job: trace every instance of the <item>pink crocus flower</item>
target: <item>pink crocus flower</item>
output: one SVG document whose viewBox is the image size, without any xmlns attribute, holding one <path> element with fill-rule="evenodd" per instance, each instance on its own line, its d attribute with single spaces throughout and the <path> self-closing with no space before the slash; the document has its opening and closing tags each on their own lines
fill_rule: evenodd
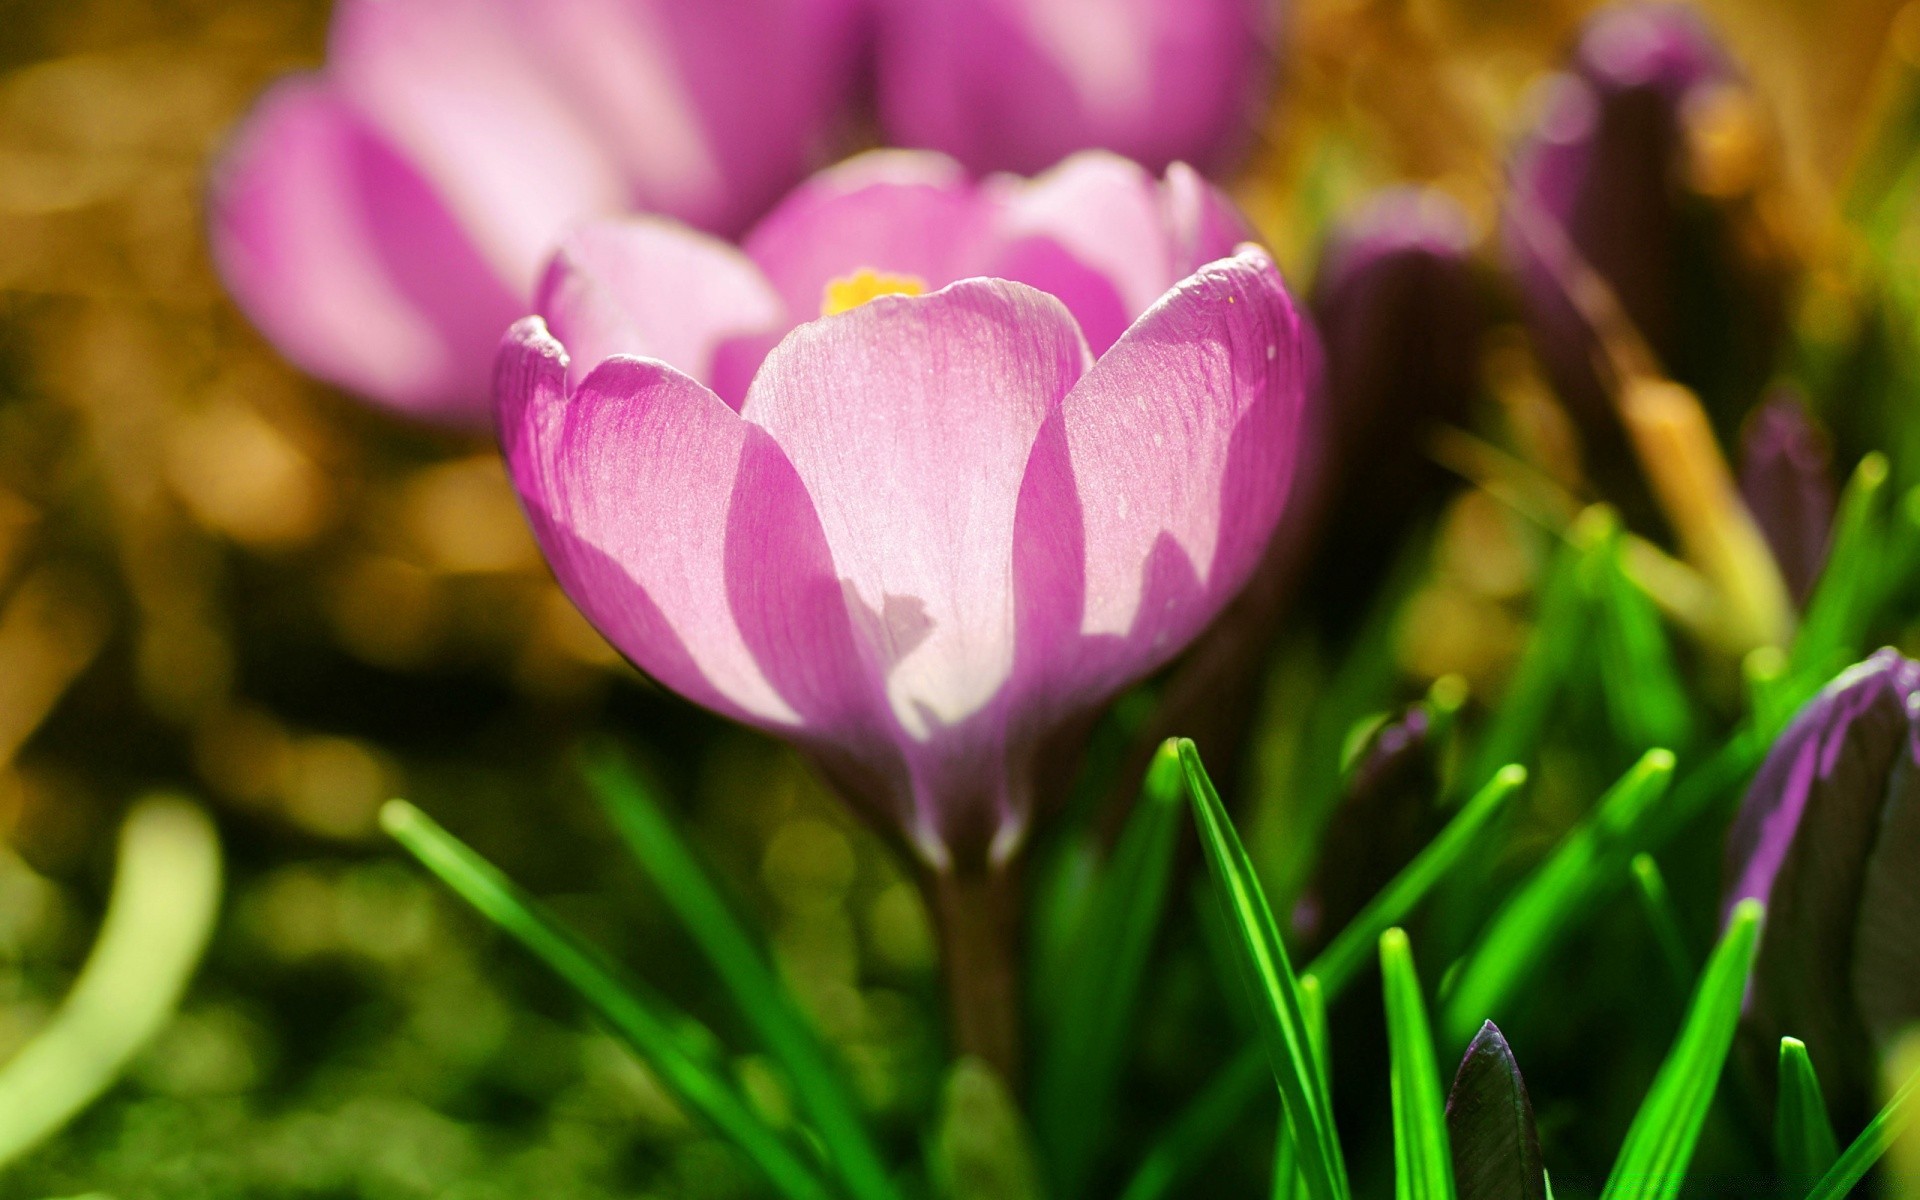
<svg viewBox="0 0 1920 1200">
<path fill-rule="evenodd" d="M 1206 263 L 1230 255 L 1249 230 L 1231 202 L 1184 164 L 1175 163 L 1161 179 L 1116 154 L 1083 151 L 1033 179 L 1001 174 L 977 182 L 951 157 L 924 151 L 873 151 L 817 174 L 780 203 L 736 246 L 665 218 L 648 216 L 592 222 L 574 231 L 549 265 L 533 306 L 572 353 L 574 382 L 612 353 L 660 358 L 739 405 L 764 355 L 792 328 L 880 291 L 928 291 L 966 277 L 984 276 L 1031 284 L 1066 303 L 1094 353 L 1103 352 L 1172 285 Z"/>
<path fill-rule="evenodd" d="M 934 148 L 952 154 L 974 170 L 1036 171 L 1081 148 L 1106 148 L 1158 169 L 1179 158 L 1217 171 L 1248 145 L 1263 116 L 1277 35 L 1272 0 L 879 0 L 877 14 L 879 111 L 884 131 L 897 144 Z"/>
<path fill-rule="evenodd" d="M 1301 322 L 1270 259 L 1250 246 L 1172 278 L 1113 335 L 1089 329 L 1126 280 L 1091 269 L 1061 238 L 1096 225 L 1118 196 L 1096 188 L 1061 206 L 1053 236 L 981 237 L 982 259 L 938 257 L 969 240 L 938 236 L 1003 221 L 1001 203 L 1045 194 L 1061 181 L 851 185 L 872 162 L 818 180 L 747 240 L 755 257 L 654 221 L 598 228 L 572 241 L 549 276 L 547 315 L 517 323 L 501 348 L 496 387 L 501 444 L 534 531 L 562 586 L 614 646 L 661 684 L 713 710 L 793 741 L 877 826 L 898 836 L 924 868 L 955 986 L 998 998 L 957 1005 L 961 1046 L 1006 1064 L 1009 1044 L 1011 997 L 1004 890 L 972 882 L 1006 877 L 1044 800 L 1037 782 L 1051 755 L 1115 692 L 1165 663 L 1205 627 L 1245 582 L 1270 542 L 1289 490 L 1304 389 Z M 831 259 L 768 232 L 803 227 L 860 229 L 880 258 L 862 272 L 843 259 L 839 280 L 807 288 L 767 264 Z M 734 403 L 708 385 L 722 333 L 767 321 L 786 326 Z M 1059 293 L 978 271 L 995 261 L 1079 266 L 1057 277 L 1107 290 Z M 1194 226 L 1162 219 L 1159 237 L 1126 244 L 1130 259 L 1157 258 Z M 1149 191 L 1164 219 L 1187 193 L 1177 174 Z M 930 286 L 899 274 L 913 252 Z M 940 197 L 956 215 L 932 219 Z"/>
<path fill-rule="evenodd" d="M 539 272 L 565 231 L 584 218 L 638 210 L 665 212 L 716 232 L 738 232 L 813 165 L 842 109 L 850 76 L 852 0 L 339 0 L 324 70 L 285 79 L 263 96 L 214 175 L 211 238 L 219 269 L 242 309 L 288 358 L 309 372 L 404 413 L 433 420 L 481 425 L 487 420 L 491 363 L 502 331 L 527 309 Z"/>
</svg>

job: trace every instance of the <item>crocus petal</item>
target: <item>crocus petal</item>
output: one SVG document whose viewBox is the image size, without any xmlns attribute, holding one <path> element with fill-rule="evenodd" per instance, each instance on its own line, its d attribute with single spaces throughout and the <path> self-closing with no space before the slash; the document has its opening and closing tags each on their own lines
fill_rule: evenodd
<svg viewBox="0 0 1920 1200">
<path fill-rule="evenodd" d="M 1164 182 L 1136 163 L 1106 151 L 1080 152 L 1030 181 L 1000 175 L 986 184 L 1005 209 L 998 221 L 999 236 L 1010 241 L 1038 236 L 1052 239 L 1093 269 L 1117 291 L 1130 323 L 1175 284 L 1210 262 L 1230 256 L 1250 233 L 1228 201 L 1181 162 L 1171 165 Z M 1088 330 L 1090 343 L 1100 350 L 1113 343 L 1125 325 L 1101 339 Z M 1076 308 L 1072 297 L 1063 295 L 1070 309 Z"/>
<path fill-rule="evenodd" d="M 861 269 L 915 277 L 933 289 L 974 273 L 978 242 L 989 233 L 992 215 L 961 167 L 944 155 L 907 151 L 874 151 L 819 173 L 794 191 L 750 233 L 742 245 L 786 301 L 793 323 L 810 320 L 819 314 L 827 283 Z"/>
<path fill-rule="evenodd" d="M 733 615 L 727 569 L 729 521 L 736 490 L 758 461 L 778 453 L 728 406 L 694 381 L 658 362 L 615 359 L 599 366 L 574 395 L 567 388 L 567 355 L 536 317 L 515 325 L 501 351 L 496 387 L 502 445 L 510 472 L 541 546 L 563 587 L 597 628 L 632 661 L 670 689 L 737 719 L 775 728 L 799 725 L 802 716 L 767 680 Z"/>
<path fill-rule="evenodd" d="M 1887 1045 L 1920 1021 L 1920 737 L 1920 696 L 1906 696 L 1910 730 L 1889 783 L 1875 848 L 1867 861 L 1853 941 L 1852 988 L 1868 1033 L 1881 1045 Z"/>
<path fill-rule="evenodd" d="M 1742 496 L 1762 532 L 1795 598 L 1804 604 L 1825 563 L 1836 501 L 1828 439 L 1797 398 L 1789 393 L 1775 395 L 1754 409 L 1743 425 L 1740 444 L 1739 482 Z"/>
<path fill-rule="evenodd" d="M 1035 434 L 1088 365 L 1089 355 L 1071 315 L 1053 297 L 1003 280 L 967 280 L 925 297 L 884 296 L 843 314 L 802 325 L 770 355 L 741 409 L 746 418 L 766 428 L 785 450 L 813 498 L 864 642 L 870 668 L 883 683 L 894 718 L 910 738 L 922 741 L 972 715 L 994 697 L 1010 675 L 1015 641 L 1011 575 L 1015 502 Z"/>
<path fill-rule="evenodd" d="M 535 31 L 519 18 L 510 0 L 345 0 L 336 14 L 330 40 L 328 72 L 346 96 L 367 113 L 377 114 L 382 130 L 437 185 L 494 268 L 522 296 L 530 296 L 541 266 L 565 229 L 580 219 L 621 210 L 628 190 L 587 119 L 560 95 L 534 48 Z"/>
<path fill-rule="evenodd" d="M 1075 150 L 1098 147 L 1120 152 L 1157 170 L 1178 159 L 1219 167 L 1245 143 L 1265 89 L 1270 38 L 1266 4 L 1250 0 L 917 0 L 883 6 L 880 28 L 880 95 L 882 123 L 893 141 L 945 150 L 978 172 L 1001 169 L 1029 172 L 1043 169 Z"/>
<path fill-rule="evenodd" d="M 316 375 L 420 417 L 469 421 L 484 419 L 492 349 L 522 306 L 507 283 L 495 274 L 441 195 L 333 87 L 313 76 L 285 81 L 265 96 L 215 173 L 210 240 L 226 285 L 253 321 L 295 364 Z"/>
<path fill-rule="evenodd" d="M 1301 322 L 1272 263 L 1262 252 L 1250 249 L 1196 272 L 1141 318 L 1078 384 L 1062 405 L 1058 441 L 1043 437 L 1030 470 L 1022 516 L 1022 536 L 1050 549 L 1025 559 L 1039 574 L 1028 586 L 1057 593 L 1061 578 L 1039 558 L 1061 561 L 1076 535 L 1061 533 L 1062 523 L 1077 523 L 1081 565 L 1079 635 L 1093 643 L 1069 670 L 1070 686 L 1104 694 L 1158 666 L 1190 640 L 1245 583 L 1271 539 L 1295 470 L 1295 441 L 1304 389 Z"/>
<path fill-rule="evenodd" d="M 732 245 L 663 217 L 639 217 L 591 223 L 573 232 L 550 263 L 535 303 L 553 335 L 569 349 L 571 383 L 576 386 L 599 362 L 615 355 L 660 359 L 711 388 L 717 351 L 730 339 L 780 329 L 784 321 L 784 306 L 758 268 Z"/>
</svg>

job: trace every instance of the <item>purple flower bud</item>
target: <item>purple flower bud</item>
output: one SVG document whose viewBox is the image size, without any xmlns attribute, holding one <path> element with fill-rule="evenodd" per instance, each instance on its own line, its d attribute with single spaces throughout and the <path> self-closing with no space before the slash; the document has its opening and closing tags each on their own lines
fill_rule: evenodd
<svg viewBox="0 0 1920 1200">
<path fill-rule="evenodd" d="M 1920 785 L 1920 664 L 1885 648 L 1839 676 L 1800 712 L 1766 758 L 1729 835 L 1727 908 L 1750 896 L 1766 902 L 1767 917 L 1749 1000 L 1749 1020 L 1761 1043 L 1770 1048 L 1785 1034 L 1805 1040 L 1831 1096 L 1853 1097 L 1870 1077 L 1873 1051 L 1920 1018 Z"/>
<path fill-rule="evenodd" d="M 1836 503 L 1829 440 L 1795 395 L 1781 391 L 1753 411 L 1743 427 L 1740 448 L 1739 482 L 1743 497 L 1767 541 L 1795 600 L 1804 603 L 1825 563 Z"/>
<path fill-rule="evenodd" d="M 1617 4 L 1594 15 L 1583 31 L 1570 65 L 1543 85 L 1541 116 L 1515 157 L 1504 241 L 1524 296 L 1531 333 L 1552 381 L 1580 427 L 1591 469 L 1607 487 L 1632 460 L 1595 361 L 1600 345 L 1590 325 L 1567 298 L 1563 267 L 1552 265 L 1540 239 L 1557 236 L 1609 286 L 1624 313 L 1670 375 L 1700 393 L 1723 435 L 1729 434 L 1767 376 L 1783 320 L 1784 298 L 1777 267 L 1759 260 L 1734 217 L 1757 184 L 1764 140 L 1757 105 L 1713 35 L 1689 7 Z"/>
<path fill-rule="evenodd" d="M 1438 426 L 1465 424 L 1477 390 L 1483 313 L 1469 256 L 1474 238 L 1468 217 L 1451 198 L 1430 189 L 1406 188 L 1383 191 L 1335 234 L 1318 276 L 1312 307 L 1322 339 L 1324 380 L 1322 403 L 1326 452 L 1317 485 L 1330 520 L 1339 522 L 1342 546 L 1393 542 L 1416 514 L 1432 511 L 1436 501 L 1456 480 L 1432 459 L 1429 442 Z M 1322 592 L 1344 606 L 1367 591 L 1391 556 L 1341 553 L 1321 565 Z"/>
</svg>

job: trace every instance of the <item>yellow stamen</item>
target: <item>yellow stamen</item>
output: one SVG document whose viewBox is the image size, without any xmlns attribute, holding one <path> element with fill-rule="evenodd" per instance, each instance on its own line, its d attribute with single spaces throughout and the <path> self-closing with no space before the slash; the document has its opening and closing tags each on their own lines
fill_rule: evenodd
<svg viewBox="0 0 1920 1200">
<path fill-rule="evenodd" d="M 857 308 L 880 296 L 894 294 L 916 296 L 925 293 L 928 284 L 922 279 L 913 275 L 884 273 L 866 267 L 851 274 L 830 280 L 824 288 L 821 303 L 821 316 L 832 316 Z"/>
</svg>

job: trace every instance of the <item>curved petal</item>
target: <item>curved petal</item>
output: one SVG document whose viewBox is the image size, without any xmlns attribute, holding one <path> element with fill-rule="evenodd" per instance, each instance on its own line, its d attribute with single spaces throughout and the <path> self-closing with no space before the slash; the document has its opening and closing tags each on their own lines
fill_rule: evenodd
<svg viewBox="0 0 1920 1200">
<path fill-rule="evenodd" d="M 1197 634 L 1245 583 L 1273 535 L 1289 491 L 1305 389 L 1302 325 L 1276 269 L 1262 252 L 1249 248 L 1190 277 L 1138 321 L 1077 385 L 1061 406 L 1056 428 L 1043 435 L 1023 490 L 1021 519 L 1023 612 L 1035 622 L 1022 628 L 1024 665 L 1084 698 L 1100 698 L 1161 664 Z M 1071 612 L 1086 649 L 1073 661 L 1055 666 L 1026 647 L 1055 637 L 1054 624 Z"/>
<path fill-rule="evenodd" d="M 737 719 L 791 731 L 803 716 L 770 682 L 733 615 L 727 567 L 730 516 L 740 484 L 770 474 L 766 440 L 701 385 L 658 362 L 617 358 L 601 364 L 571 396 L 566 386 L 567 354 L 536 317 L 516 324 L 501 349 L 496 387 L 501 440 L 510 473 L 544 552 L 562 586 L 597 628 L 640 668 L 677 692 Z"/>
<path fill-rule="evenodd" d="M 1130 160 L 1101 150 L 1078 153 L 1031 181 L 1000 175 L 985 186 L 997 203 L 996 234 L 1008 244 L 988 259 L 981 273 L 1020 280 L 1056 294 L 1075 312 L 1095 352 L 1105 352 L 1135 319 L 1177 283 L 1206 264 L 1229 256 L 1249 233 L 1230 202 L 1181 163 L 1169 169 L 1165 182 Z M 1077 275 L 1032 261 L 1033 241 L 1056 245 L 1079 270 Z"/>
<path fill-rule="evenodd" d="M 293 362 L 312 373 L 413 415 L 480 423 L 487 419 L 488 374 L 494 347 L 523 304 L 489 267 L 466 229 L 429 182 L 323 80 L 309 76 L 286 80 L 265 95 L 215 172 L 211 193 L 211 241 L 216 262 L 230 290 L 253 321 Z"/>
<path fill-rule="evenodd" d="M 576 387 L 598 363 L 616 354 L 659 359 L 711 388 L 717 351 L 731 339 L 782 328 L 785 308 L 755 264 L 729 244 L 662 217 L 635 217 L 589 223 L 568 236 L 548 268 L 534 305 L 554 335 L 569 349 L 569 381 Z"/>
<path fill-rule="evenodd" d="M 1266 4 L 1257 0 L 917 0 L 884 6 L 880 31 L 880 106 L 883 126 L 892 141 L 947 151 L 975 170 L 1039 171 L 1077 149 L 1110 148 L 1157 170 L 1178 159 L 1219 167 L 1245 144 L 1264 98 L 1272 38 Z"/>
<path fill-rule="evenodd" d="M 786 301 L 793 323 L 808 321 L 819 315 L 826 283 L 861 269 L 913 276 L 935 289 L 972 273 L 978 245 L 990 230 L 992 214 L 961 167 L 946 156 L 912 151 L 873 151 L 819 173 L 798 188 L 750 233 L 743 246 Z"/>
<path fill-rule="evenodd" d="M 1012 571 L 1015 502 L 1035 435 L 1085 369 L 1090 358 L 1076 324 L 1056 299 L 1022 285 L 996 280 L 967 280 L 924 297 L 884 296 L 854 310 L 799 326 L 770 356 L 749 392 L 741 413 L 768 430 L 784 449 L 812 497 L 875 679 L 882 680 L 893 717 L 910 738 L 923 743 L 984 709 L 1011 674 L 1014 650 Z"/>
<path fill-rule="evenodd" d="M 564 230 L 587 217 L 618 212 L 625 206 L 628 188 L 590 120 L 566 100 L 539 54 L 542 23 L 525 21 L 514 0 L 344 0 L 333 21 L 328 70 L 331 78 L 361 110 L 377 117 L 383 131 L 442 193 L 498 274 L 522 297 L 530 296 L 539 272 Z"/>
</svg>

